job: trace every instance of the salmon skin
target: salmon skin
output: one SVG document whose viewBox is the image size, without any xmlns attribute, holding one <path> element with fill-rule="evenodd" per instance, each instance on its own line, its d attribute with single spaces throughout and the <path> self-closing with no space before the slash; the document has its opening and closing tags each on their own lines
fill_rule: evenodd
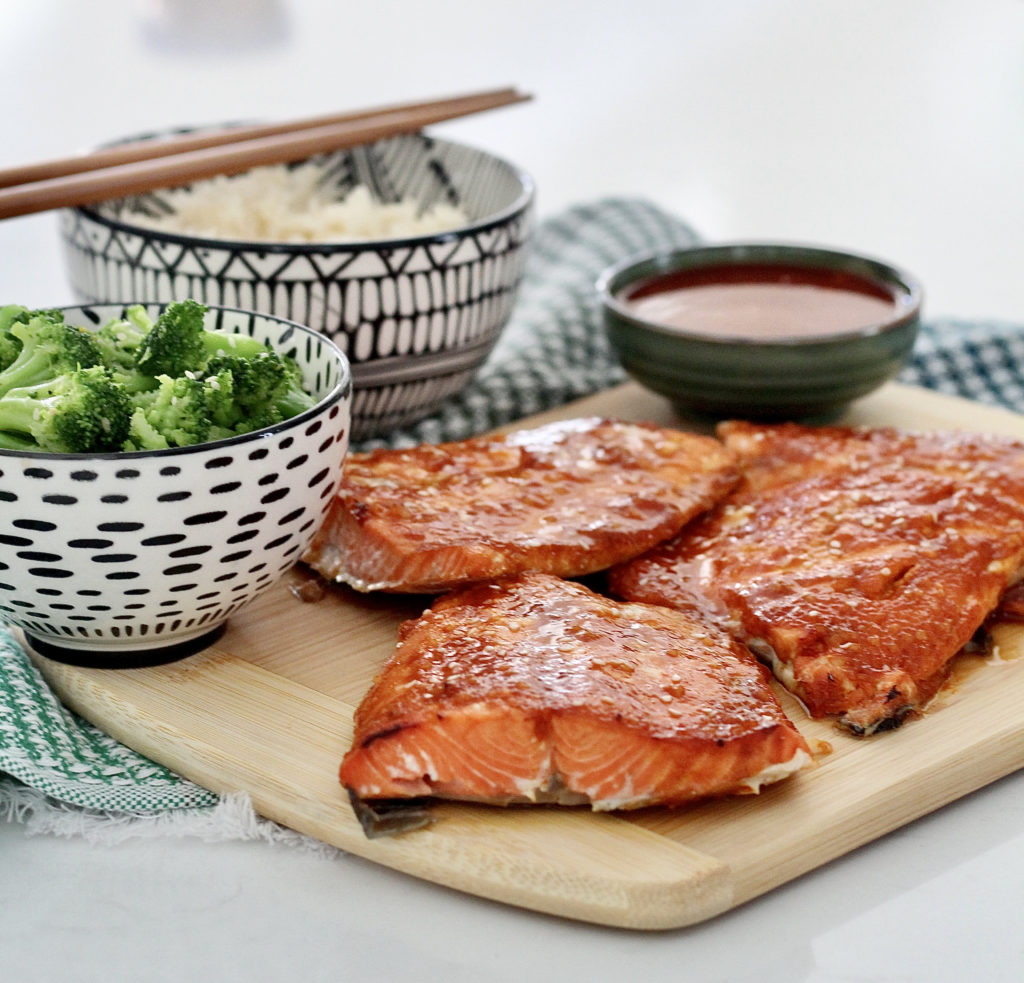
<svg viewBox="0 0 1024 983">
<path fill-rule="evenodd" d="M 437 593 L 472 582 L 532 570 L 568 577 L 584 576 L 639 554 L 676 534 L 687 521 L 712 505 L 739 480 L 733 456 L 714 438 L 638 424 L 590 418 L 560 422 L 501 436 L 350 455 L 345 464 L 341 484 L 322 527 L 303 559 L 322 576 L 362 591 Z"/>
<path fill-rule="evenodd" d="M 672 541 L 610 571 L 607 585 L 614 596 L 695 612 L 726 629 L 772 664 L 777 675 L 815 717 L 834 716 L 840 725 L 859 735 L 890 728 L 926 705 L 947 676 L 950 661 L 971 640 L 1007 589 L 1024 574 L 1024 443 L 1008 439 L 962 433 L 914 434 L 891 429 L 765 425 L 731 422 L 719 426 L 719 435 L 739 457 L 744 478 L 731 494 Z"/>
<path fill-rule="evenodd" d="M 629 809 L 652 805 L 677 806 L 705 797 L 758 791 L 762 785 L 780 780 L 812 762 L 808 745 L 784 713 L 772 689 L 768 672 L 747 650 L 721 631 L 669 609 L 609 600 L 576 583 L 544 574 L 529 573 L 469 587 L 438 599 L 422 616 L 402 624 L 395 650 L 356 711 L 354 743 L 340 766 L 340 782 L 361 800 L 440 797 L 496 804 L 529 803 L 588 804 L 595 810 Z"/>
</svg>

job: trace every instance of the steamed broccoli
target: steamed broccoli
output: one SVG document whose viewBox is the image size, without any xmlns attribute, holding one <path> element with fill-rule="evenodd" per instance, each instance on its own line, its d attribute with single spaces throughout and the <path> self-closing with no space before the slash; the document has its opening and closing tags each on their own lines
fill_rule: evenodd
<svg viewBox="0 0 1024 983">
<path fill-rule="evenodd" d="M 109 369 L 113 378 L 131 394 L 153 389 L 158 385 L 155 376 L 140 371 L 136 365 L 138 351 L 153 323 L 140 304 L 127 309 L 123 318 L 107 321 L 92 334 L 103 362 Z"/>
<path fill-rule="evenodd" d="M 170 304 L 144 336 L 139 347 L 135 364 L 139 371 L 153 375 L 181 376 L 188 372 L 202 372 L 210 358 L 229 353 L 245 357 L 253 357 L 268 351 L 267 347 L 252 337 L 207 330 L 204 321 L 206 307 L 193 299 Z"/>
<path fill-rule="evenodd" d="M 105 362 L 111 368 L 134 368 L 141 344 L 154 324 L 140 304 L 127 309 L 123 318 L 114 319 L 105 323 L 95 330 L 93 337 L 99 347 Z"/>
<path fill-rule="evenodd" d="M 139 450 L 189 446 L 209 439 L 211 425 L 205 384 L 194 376 L 181 376 L 176 378 L 164 375 L 157 378 L 157 389 L 137 394 L 132 399 L 133 410 L 128 438 L 134 449 Z"/>
<path fill-rule="evenodd" d="M 39 310 L 35 311 L 20 305 L 12 305 L 0 306 L 0 369 L 4 369 L 13 362 L 23 349 L 23 342 L 10 331 L 15 323 L 26 324 L 37 315 L 45 321 L 63 321 L 63 314 L 58 310 Z"/>
<path fill-rule="evenodd" d="M 237 433 L 240 427 L 250 430 L 272 425 L 295 416 L 314 405 L 313 399 L 298 386 L 290 363 L 272 351 L 265 350 L 253 356 L 233 354 L 215 356 L 208 361 L 204 377 L 212 390 L 210 398 L 213 418 L 217 425 Z"/>
<path fill-rule="evenodd" d="M 205 328 L 206 307 L 194 300 L 169 304 L 155 323 L 141 304 L 126 309 L 124 315 L 92 331 L 65 324 L 61 311 L 33 311 L 14 305 L 0 308 L 0 449 L 93 452 L 147 450 L 184 446 L 245 433 L 281 422 L 313 406 L 316 401 L 301 388 L 301 372 L 294 359 L 276 353 L 254 338 Z"/>
<path fill-rule="evenodd" d="M 11 312 L 10 308 L 4 308 L 4 346 L 9 353 L 16 342 L 20 347 L 0 372 L 0 397 L 11 389 L 34 386 L 52 380 L 56 377 L 79 368 L 87 368 L 101 364 L 100 351 L 89 330 L 64 323 L 62 312 L 56 311 L 33 311 Z"/>
<path fill-rule="evenodd" d="M 24 321 L 25 315 L 29 313 L 27 309 L 18 305 L 7 305 L 0 308 L 0 369 L 4 369 L 15 359 L 22 349 L 22 342 L 9 332 L 11 325 L 17 320 Z"/>
<path fill-rule="evenodd" d="M 30 440 L 39 450 L 58 453 L 120 451 L 128 433 L 131 410 L 128 397 L 110 378 L 104 366 L 93 366 L 86 368 L 77 368 L 36 385 L 9 389 L 0 400 L 0 447 L 23 451 Z"/>
</svg>

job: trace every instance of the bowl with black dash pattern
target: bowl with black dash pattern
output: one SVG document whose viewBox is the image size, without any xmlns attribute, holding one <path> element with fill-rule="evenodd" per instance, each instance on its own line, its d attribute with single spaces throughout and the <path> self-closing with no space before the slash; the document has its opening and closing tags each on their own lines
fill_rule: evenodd
<svg viewBox="0 0 1024 983">
<path fill-rule="evenodd" d="M 218 635 L 229 618 L 279 580 L 303 553 L 320 525 L 336 489 L 349 442 L 352 383 L 348 359 L 334 343 L 315 330 L 277 317 L 238 309 L 210 307 L 206 316 L 210 329 L 248 335 L 299 362 L 304 388 L 316 399 L 315 406 L 290 419 L 250 433 L 188 447 L 126 453 L 64 454 L 0 450 L 0 620 L 22 631 L 28 644 L 43 655 L 75 664 L 124 667 L 168 661 L 198 651 Z M 129 303 L 65 308 L 65 321 L 89 328 L 123 316 Z M 146 309 L 157 318 L 163 305 L 147 303 Z"/>
</svg>

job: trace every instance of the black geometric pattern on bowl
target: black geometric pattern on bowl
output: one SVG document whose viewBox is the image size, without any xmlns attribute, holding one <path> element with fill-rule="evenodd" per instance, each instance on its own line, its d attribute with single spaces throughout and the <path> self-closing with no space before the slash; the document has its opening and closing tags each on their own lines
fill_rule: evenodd
<svg viewBox="0 0 1024 983">
<path fill-rule="evenodd" d="M 72 455 L 0 451 L 0 618 L 47 643 L 96 650 L 176 645 L 205 634 L 274 583 L 306 550 L 333 497 L 348 444 L 351 381 L 344 358 L 328 340 L 304 327 L 250 312 L 217 310 L 208 314 L 208 325 L 251 335 L 300 361 L 306 388 L 320 400 L 315 407 L 283 423 L 244 435 L 192 447 L 122 454 Z M 97 325 L 123 313 L 123 306 L 65 310 L 69 323 Z"/>
<path fill-rule="evenodd" d="M 534 191 L 531 179 L 509 163 L 475 149 L 417 133 L 319 157 L 339 198 L 361 183 L 385 201 L 413 198 L 425 208 L 442 200 L 460 207 L 471 217 L 467 225 L 451 232 L 377 242 L 317 243 L 264 243 L 206 239 L 159 232 L 132 224 L 132 211 L 166 215 L 171 209 L 161 192 L 60 212 L 60 224 L 66 264 L 72 286 L 84 302 L 163 301 L 192 297 L 209 304 L 261 311 L 302 323 L 330 337 L 350 359 L 354 384 L 352 439 L 376 436 L 424 417 L 466 386 L 493 347 L 508 320 L 523 273 L 532 220 Z"/>
</svg>

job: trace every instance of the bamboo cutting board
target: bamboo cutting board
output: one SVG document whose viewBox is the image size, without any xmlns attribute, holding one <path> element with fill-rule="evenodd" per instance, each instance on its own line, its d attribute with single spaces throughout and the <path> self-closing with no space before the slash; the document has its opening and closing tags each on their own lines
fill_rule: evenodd
<svg viewBox="0 0 1024 983">
<path fill-rule="evenodd" d="M 650 810 L 612 815 L 546 807 L 494 808 L 448 803 L 433 808 L 434 822 L 424 829 L 384 839 L 366 839 L 335 776 L 351 739 L 353 710 L 391 650 L 399 621 L 421 613 L 423 598 L 364 597 L 339 587 L 314 601 L 301 601 L 294 590 L 306 577 L 297 571 L 236 617 L 217 642 L 202 652 L 169 665 L 131 670 L 83 669 L 33 656 L 46 678 L 69 706 L 126 744 L 218 793 L 247 792 L 259 814 L 380 864 L 466 892 L 542 912 L 623 928 L 662 929 L 693 924 L 732 908 L 1024 766 L 1024 625 L 998 625 L 995 656 L 962 656 L 950 684 L 924 717 L 876 738 L 856 739 L 808 718 L 784 692 L 784 706 L 819 753 L 818 767 L 753 796 L 717 801 L 677 811 Z M 846 422 L 919 428 L 959 428 L 1024 436 L 1024 417 L 893 383 L 856 405 Z M 682 426 L 666 402 L 631 383 L 527 422 L 596 414 Z"/>
</svg>

